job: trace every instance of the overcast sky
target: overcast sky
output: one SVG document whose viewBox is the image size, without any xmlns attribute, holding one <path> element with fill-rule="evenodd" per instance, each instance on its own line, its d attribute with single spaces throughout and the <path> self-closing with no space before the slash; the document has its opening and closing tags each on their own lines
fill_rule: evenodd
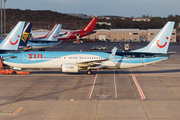
<svg viewBox="0 0 180 120">
<path fill-rule="evenodd" d="M 153 17 L 158 16 L 162 17 L 166 17 L 171 14 L 174 15 L 180 15 L 180 0 L 7 0 L 6 4 L 6 8 L 19 9 L 26 10 L 24 9 L 39 10 L 47 10 L 56 11 L 62 13 L 80 13 L 90 15 L 114 15 L 128 17 L 132 17 L 130 16 L 136 17 L 140 17 L 143 15 L 150 15 Z"/>
</svg>

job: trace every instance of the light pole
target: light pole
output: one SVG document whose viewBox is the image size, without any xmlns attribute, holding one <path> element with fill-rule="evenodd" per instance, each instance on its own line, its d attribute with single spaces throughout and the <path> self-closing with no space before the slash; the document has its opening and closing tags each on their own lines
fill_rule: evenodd
<svg viewBox="0 0 180 120">
<path fill-rule="evenodd" d="M 5 4 L 6 0 L 4 0 L 4 36 L 6 33 L 6 23 L 5 10 Z"/>
<path fill-rule="evenodd" d="M 3 30 L 2 24 L 3 20 L 2 22 L 2 0 L 1 1 L 1 40 L 2 38 L 2 28 Z"/>
</svg>

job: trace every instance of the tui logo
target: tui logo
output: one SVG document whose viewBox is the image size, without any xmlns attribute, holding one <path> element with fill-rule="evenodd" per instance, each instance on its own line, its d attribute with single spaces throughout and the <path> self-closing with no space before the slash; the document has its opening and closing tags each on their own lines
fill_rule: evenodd
<svg viewBox="0 0 180 120">
<path fill-rule="evenodd" d="M 58 31 L 56 36 L 53 35 L 55 34 L 52 34 L 53 38 L 57 38 L 59 34 L 59 33 Z"/>
<path fill-rule="evenodd" d="M 164 43 L 164 45 L 159 45 L 159 43 L 157 43 L 161 40 L 157 40 L 156 42 L 158 47 L 160 48 L 164 48 L 167 44 L 167 42 Z M 166 40 L 170 39 L 168 38 L 170 37 L 166 37 Z"/>
<path fill-rule="evenodd" d="M 16 45 L 18 43 L 18 39 L 17 38 L 16 42 L 13 43 L 11 40 L 12 40 L 12 38 L 8 38 L 11 45 Z M 21 35 L 16 36 L 19 38 L 20 36 Z"/>
</svg>

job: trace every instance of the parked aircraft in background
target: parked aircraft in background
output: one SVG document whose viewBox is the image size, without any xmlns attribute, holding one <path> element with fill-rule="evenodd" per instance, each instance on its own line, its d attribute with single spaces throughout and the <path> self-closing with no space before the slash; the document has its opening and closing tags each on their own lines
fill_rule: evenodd
<svg viewBox="0 0 180 120">
<path fill-rule="evenodd" d="M 47 37 L 41 38 L 31 39 L 29 42 L 30 33 L 32 25 L 32 23 L 27 23 L 25 27 L 24 28 L 21 39 L 19 46 L 19 50 L 23 50 L 36 49 L 43 49 L 48 47 L 52 47 L 53 46 L 61 43 L 61 41 L 58 41 L 58 35 L 60 31 L 62 25 L 60 24 L 56 24 L 53 28 L 46 36 Z M 0 44 L 2 41 L 4 40 L 0 40 Z"/>
<path fill-rule="evenodd" d="M 18 45 L 19 46 L 19 50 L 21 49 L 25 50 L 22 48 L 26 48 L 28 40 L 29 40 L 29 35 L 32 27 L 32 23 L 28 22 L 30 23 L 27 23 L 24 27 L 21 37 L 20 42 Z M 3 40 L 5 39 L 1 40 L 0 39 L 0 44 Z"/>
<path fill-rule="evenodd" d="M 1 53 L 0 57 L 2 54 L 5 54 L 19 50 L 18 49 L 19 45 L 22 34 L 22 32 L 24 28 L 25 23 L 24 21 L 20 21 L 7 36 L 8 37 L 4 37 L 6 38 L 1 42 L 0 47 L 0 55 Z"/>
<path fill-rule="evenodd" d="M 116 46 L 112 51 L 113 52 L 87 52 L 57 51 L 46 51 L 30 52 L 18 53 L 14 55 L 15 57 L 4 60 L 4 64 L 14 67 L 23 68 L 61 68 L 63 73 L 64 72 L 77 72 L 80 70 L 85 69 L 87 70 L 87 74 L 91 74 L 91 70 L 100 68 L 101 69 L 114 69 L 129 68 L 141 66 L 158 62 L 164 60 L 166 60 L 172 52 L 170 53 L 167 52 L 169 45 L 170 40 L 174 24 L 174 22 L 168 22 L 156 36 L 148 45 L 143 48 L 139 49 L 129 52 L 116 52 L 117 50 Z"/>
<path fill-rule="evenodd" d="M 46 36 L 37 38 L 33 38 L 29 40 L 27 45 L 27 49 L 41 49 L 53 46 L 61 43 L 61 41 L 58 41 L 58 38 L 59 34 L 62 24 L 56 24 L 53 28 Z"/>
<path fill-rule="evenodd" d="M 60 32 L 59 35 L 58 40 L 64 40 L 73 39 L 77 39 L 75 38 L 79 35 L 80 38 L 94 33 L 97 31 L 94 31 L 95 26 L 98 19 L 99 18 L 93 18 L 84 28 L 80 30 L 74 31 Z M 42 38 L 46 37 L 47 32 L 32 32 L 31 35 L 32 33 L 32 38 L 36 38 L 38 37 Z"/>
<path fill-rule="evenodd" d="M 20 42 L 19 46 L 19 50 L 26 50 L 28 41 L 30 36 L 30 32 L 32 27 L 32 23 L 28 22 L 25 26 L 23 30 Z"/>
<path fill-rule="evenodd" d="M 25 46 L 27 45 L 27 43 L 28 39 L 32 24 L 31 23 L 27 23 L 25 27 L 24 24 L 25 26 L 25 22 L 24 21 L 20 21 L 7 36 L 6 38 L 5 36 L 5 39 L 1 41 L 0 48 L 0 74 L 30 74 L 29 72 L 17 71 L 11 70 L 6 68 L 3 64 L 3 60 L 15 57 L 13 55 L 19 52 L 22 52 L 20 51 L 19 50 L 19 45 L 20 43 Z M 23 31 L 23 35 L 22 33 Z"/>
</svg>

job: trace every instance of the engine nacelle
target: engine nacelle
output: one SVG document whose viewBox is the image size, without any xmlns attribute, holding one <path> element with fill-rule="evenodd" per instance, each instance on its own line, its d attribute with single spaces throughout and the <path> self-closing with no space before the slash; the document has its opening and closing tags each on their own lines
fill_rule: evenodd
<svg viewBox="0 0 180 120">
<path fill-rule="evenodd" d="M 78 72 L 79 68 L 78 70 L 78 65 L 74 64 L 62 64 L 61 69 L 62 67 L 62 72 Z"/>
</svg>

